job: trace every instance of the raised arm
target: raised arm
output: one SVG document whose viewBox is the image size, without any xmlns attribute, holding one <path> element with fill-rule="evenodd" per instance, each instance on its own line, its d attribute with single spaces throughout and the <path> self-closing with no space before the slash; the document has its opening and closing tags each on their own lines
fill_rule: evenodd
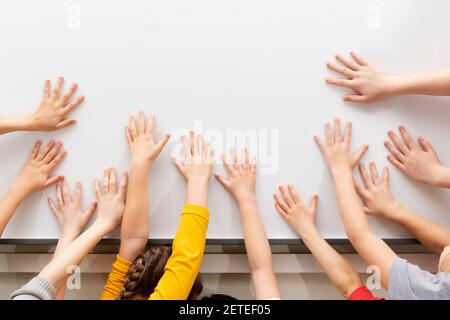
<svg viewBox="0 0 450 320">
<path fill-rule="evenodd" d="M 379 176 L 375 163 L 370 163 L 370 175 L 363 164 L 359 166 L 360 172 L 364 187 L 356 185 L 356 189 L 361 198 L 365 203 L 364 211 L 369 215 L 378 216 L 388 219 L 402 226 L 412 234 L 425 246 L 431 251 L 440 255 L 446 246 L 450 245 L 450 231 L 426 218 L 412 212 L 395 201 L 390 191 L 389 182 L 389 172 L 388 167 L 384 168 L 382 177 Z"/>
<path fill-rule="evenodd" d="M 418 182 L 438 187 L 450 188 L 450 168 L 443 165 L 431 144 L 422 137 L 418 138 L 417 144 L 404 126 L 399 126 L 400 139 L 392 130 L 388 131 L 388 135 L 391 141 L 385 141 L 385 146 L 390 154 L 386 157 L 389 161 L 406 175 L 412 179 Z"/>
<path fill-rule="evenodd" d="M 419 95 L 450 96 L 450 69 L 437 72 L 404 76 L 389 75 L 379 70 L 374 66 L 368 63 L 361 57 L 352 51 L 350 54 L 351 58 L 347 59 L 341 55 L 336 55 L 335 58 L 340 63 L 327 63 L 327 67 L 331 70 L 344 77 L 344 79 L 326 78 L 326 83 L 336 86 L 347 88 L 355 92 L 344 96 L 344 101 L 359 103 L 370 103 L 379 101 L 390 97 L 404 95 Z"/>
<path fill-rule="evenodd" d="M 387 289 L 389 284 L 389 277 L 392 264 L 396 258 L 396 254 L 392 251 L 388 245 L 378 237 L 371 233 L 368 222 L 357 194 L 355 188 L 352 175 L 352 168 L 360 161 L 368 146 L 364 146 L 353 156 L 350 150 L 351 128 L 351 123 L 347 123 L 343 136 L 339 119 L 336 119 L 334 123 L 334 131 L 330 123 L 325 124 L 326 141 L 323 144 L 319 136 L 315 136 L 314 138 L 323 156 L 332 175 L 340 212 L 344 226 L 350 241 L 355 249 L 368 265 L 375 265 L 380 269 L 382 285 Z"/>
<path fill-rule="evenodd" d="M 62 176 L 50 176 L 60 162 L 63 160 L 67 153 L 62 148 L 62 142 L 50 141 L 42 152 L 40 150 L 42 142 L 38 141 L 35 145 L 31 153 L 19 175 L 7 191 L 0 201 L 0 236 L 2 235 L 8 223 L 18 208 L 29 195 L 35 192 L 46 188 L 56 183 Z"/>
<path fill-rule="evenodd" d="M 64 95 L 61 96 L 64 78 L 60 76 L 53 91 L 51 88 L 51 84 L 50 80 L 46 80 L 44 86 L 44 90 L 42 99 L 36 110 L 32 114 L 20 116 L 8 117 L 0 117 L 0 135 L 15 131 L 55 131 L 66 127 L 75 124 L 76 120 L 68 117 L 69 113 L 78 107 L 83 101 L 85 97 L 81 96 L 72 101 L 72 99 L 78 86 L 74 82 Z"/>
<path fill-rule="evenodd" d="M 167 133 L 160 142 L 156 144 L 153 137 L 154 136 L 155 116 L 151 115 L 147 122 L 144 112 L 141 111 L 137 122 L 134 116 L 130 117 L 129 125 L 125 129 L 126 135 L 131 156 L 131 160 L 130 177 L 126 205 L 121 227 L 121 242 L 119 254 L 121 258 L 132 262 L 146 246 L 149 236 L 149 216 L 148 193 L 148 175 L 151 164 L 157 158 L 171 136 Z"/>
<path fill-rule="evenodd" d="M 123 174 L 118 190 L 117 191 L 116 174 L 116 170 L 112 168 L 105 170 L 103 188 L 101 188 L 98 179 L 94 183 L 94 188 L 96 196 L 98 212 L 96 220 L 90 227 L 77 238 L 68 245 L 66 249 L 55 257 L 40 273 L 39 277 L 44 278 L 56 288 L 59 288 L 64 285 L 68 270 L 72 266 L 76 266 L 80 264 L 85 257 L 95 246 L 102 238 L 118 226 L 122 219 L 125 204 L 125 200 L 127 189 L 127 173 Z"/>
<path fill-rule="evenodd" d="M 172 245 L 172 254 L 164 268 L 164 274 L 160 280 L 155 290 L 150 296 L 150 300 L 184 300 L 188 298 L 199 272 L 205 248 L 207 229 L 209 221 L 209 212 L 207 208 L 208 200 L 208 187 L 212 171 L 212 146 L 204 144 L 203 135 L 196 135 L 191 131 L 189 140 L 184 135 L 182 138 L 182 143 L 184 151 L 184 160 L 173 159 L 174 163 L 187 181 L 186 201 L 182 212 L 178 229 Z"/>
<path fill-rule="evenodd" d="M 240 210 L 243 227 L 245 244 L 254 287 L 256 299 L 261 300 L 275 298 L 280 299 L 281 295 L 272 266 L 272 258 L 271 251 L 263 223 L 260 216 L 256 200 L 255 190 L 256 188 L 256 159 L 250 161 L 247 149 L 243 149 L 242 160 L 238 162 L 238 157 L 235 149 L 232 149 L 231 155 L 232 159 L 231 165 L 223 154 L 224 166 L 228 174 L 228 178 L 215 174 L 216 178 L 222 185 L 234 198 Z"/>
<path fill-rule="evenodd" d="M 60 235 L 54 255 L 53 260 L 57 259 L 80 234 L 91 218 L 96 208 L 96 202 L 92 203 L 85 213 L 81 208 L 81 203 L 82 187 L 80 182 L 76 183 L 76 189 L 73 199 L 66 178 L 62 181 L 58 182 L 56 189 L 56 201 L 55 201 L 48 197 L 48 202 L 51 209 L 55 216 L 61 231 Z M 64 298 L 66 285 L 64 281 L 59 288 L 56 289 L 56 300 L 63 300 Z"/>
<path fill-rule="evenodd" d="M 274 195 L 276 209 L 284 219 L 300 237 L 324 270 L 331 281 L 342 295 L 348 299 L 357 289 L 362 287 L 363 283 L 359 275 L 352 265 L 330 246 L 322 237 L 317 229 L 315 224 L 317 203 L 318 195 L 312 196 L 309 207 L 303 202 L 294 186 L 290 185 L 288 187 L 280 186 L 279 189 L 281 195 L 277 194 Z"/>
</svg>

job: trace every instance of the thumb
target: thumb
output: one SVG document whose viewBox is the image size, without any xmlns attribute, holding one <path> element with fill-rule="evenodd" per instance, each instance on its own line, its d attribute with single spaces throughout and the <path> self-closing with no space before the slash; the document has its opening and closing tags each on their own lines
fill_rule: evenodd
<svg viewBox="0 0 450 320">
<path fill-rule="evenodd" d="M 311 207 L 313 211 L 316 212 L 318 200 L 318 195 L 316 194 L 313 196 L 312 197 L 310 201 L 310 209 Z"/>
<path fill-rule="evenodd" d="M 154 158 L 158 157 L 161 152 L 170 139 L 171 135 L 169 134 L 165 134 L 161 140 L 156 146 L 156 151 L 152 158 Z"/>
<path fill-rule="evenodd" d="M 87 210 L 84 215 L 85 222 L 88 223 L 92 217 L 96 209 L 97 205 L 96 201 L 95 203 L 94 201 Z"/>
<path fill-rule="evenodd" d="M 360 161 L 367 151 L 369 147 L 367 144 L 363 144 L 353 155 L 353 167 L 355 167 Z"/>
<path fill-rule="evenodd" d="M 420 145 L 424 151 L 432 153 L 437 157 L 437 154 L 432 145 L 422 137 L 421 138 L 420 136 L 418 140 Z"/>
<path fill-rule="evenodd" d="M 56 176 L 48 178 L 44 185 L 45 189 L 46 188 L 55 184 L 63 178 L 63 176 Z"/>
<path fill-rule="evenodd" d="M 222 175 L 218 174 L 214 174 L 214 175 L 217 180 L 224 188 L 228 189 L 228 182 Z"/>
<path fill-rule="evenodd" d="M 364 213 L 371 216 L 375 215 L 375 211 L 366 206 L 364 206 L 363 209 Z"/>
</svg>

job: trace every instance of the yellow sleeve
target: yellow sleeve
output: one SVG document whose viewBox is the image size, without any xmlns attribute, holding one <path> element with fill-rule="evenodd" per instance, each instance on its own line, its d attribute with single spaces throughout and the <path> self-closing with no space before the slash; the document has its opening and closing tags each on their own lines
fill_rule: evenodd
<svg viewBox="0 0 450 320">
<path fill-rule="evenodd" d="M 165 271 L 154 292 L 148 300 L 186 300 L 188 297 L 200 269 L 205 247 L 207 229 L 209 221 L 209 213 L 208 209 L 195 205 L 185 205 L 183 209 L 177 233 L 173 241 L 172 248 L 172 254 L 165 267 Z"/>
<path fill-rule="evenodd" d="M 100 300 L 114 300 L 117 298 L 123 287 L 125 279 L 130 268 L 133 262 L 123 259 L 118 254 L 115 261 L 112 266 L 112 270 L 108 277 L 108 279 L 103 292 L 101 296 Z"/>
</svg>

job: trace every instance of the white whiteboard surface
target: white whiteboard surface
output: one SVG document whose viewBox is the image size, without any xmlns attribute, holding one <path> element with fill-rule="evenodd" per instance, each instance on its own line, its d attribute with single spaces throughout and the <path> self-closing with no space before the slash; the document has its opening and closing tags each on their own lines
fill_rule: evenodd
<svg viewBox="0 0 450 320">
<path fill-rule="evenodd" d="M 151 238 L 171 238 L 175 234 L 184 198 L 185 183 L 170 161 L 170 152 L 175 146 L 180 132 L 200 122 L 205 134 L 225 133 L 227 129 L 250 130 L 264 138 L 266 132 L 275 134 L 269 143 L 253 143 L 250 147 L 261 154 L 269 144 L 271 159 L 259 167 L 267 174 L 258 176 L 258 200 L 269 239 L 293 239 L 297 238 L 273 208 L 272 194 L 280 183 L 295 183 L 304 198 L 319 192 L 318 226 L 325 238 L 347 238 L 338 213 L 332 182 L 311 136 L 323 132 L 323 123 L 337 116 L 354 122 L 353 147 L 368 143 L 371 147 L 364 160 L 387 166 L 383 142 L 387 131 L 403 124 L 416 136 L 421 134 L 433 143 L 443 162 L 449 164 L 450 100 L 446 98 L 412 97 L 397 98 L 374 105 L 356 106 L 342 103 L 343 90 L 328 87 L 322 79 L 331 73 L 324 66 L 336 54 L 355 50 L 372 63 L 391 73 L 412 73 L 436 70 L 450 66 L 450 2 L 443 0 L 347 0 L 339 1 L 255 0 L 129 1 L 109 0 L 37 1 L 16 0 L 0 2 L 0 96 L 1 116 L 31 112 L 39 102 L 44 79 L 65 75 L 66 84 L 75 80 L 86 100 L 74 114 L 78 121 L 77 126 L 55 133 L 17 133 L 0 136 L 0 191 L 4 192 L 17 174 L 36 139 L 61 139 L 70 153 L 58 171 L 73 184 L 78 180 L 83 183 L 85 204 L 93 199 L 92 180 L 101 176 L 105 167 L 115 165 L 121 170 L 128 170 L 129 157 L 123 130 L 129 115 L 141 109 L 157 114 L 158 138 L 165 132 L 174 132 L 174 138 L 154 165 L 150 176 Z M 450 228 L 450 198 L 448 192 L 416 184 L 391 167 L 391 188 L 398 201 Z M 45 200 L 55 192 L 50 189 L 30 197 L 9 223 L 3 239 L 53 239 L 59 236 L 58 228 Z M 209 239 L 242 239 L 242 229 L 238 211 L 232 200 L 216 181 L 212 181 L 210 191 L 210 212 Z M 386 221 L 371 219 L 372 231 L 385 238 L 410 238 L 406 232 Z M 214 170 L 223 172 L 222 165 L 216 165 Z M 226 141 L 230 147 L 235 143 Z"/>
</svg>

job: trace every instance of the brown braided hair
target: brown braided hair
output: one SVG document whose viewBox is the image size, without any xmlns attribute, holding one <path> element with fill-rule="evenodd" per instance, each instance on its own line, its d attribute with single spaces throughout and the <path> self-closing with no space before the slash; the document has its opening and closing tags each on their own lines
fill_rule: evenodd
<svg viewBox="0 0 450 320">
<path fill-rule="evenodd" d="M 120 300 L 144 300 L 148 299 L 155 289 L 164 273 L 164 268 L 172 253 L 172 249 L 171 246 L 157 245 L 159 246 L 151 246 L 147 251 L 140 253 L 133 263 L 129 270 L 123 286 L 122 290 L 117 299 Z M 199 277 L 197 277 L 187 300 L 194 300 L 201 294 L 203 287 L 202 283 Z"/>
</svg>

